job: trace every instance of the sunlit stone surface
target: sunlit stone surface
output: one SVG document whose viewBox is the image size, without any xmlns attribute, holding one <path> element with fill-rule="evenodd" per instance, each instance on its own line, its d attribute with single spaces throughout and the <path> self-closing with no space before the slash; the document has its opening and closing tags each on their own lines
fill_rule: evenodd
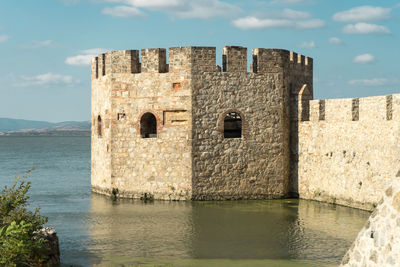
<svg viewBox="0 0 400 267">
<path fill-rule="evenodd" d="M 386 191 L 381 202 L 372 214 L 350 249 L 343 259 L 341 266 L 371 266 L 399 266 L 400 262 L 400 181 L 395 181 Z"/>
</svg>

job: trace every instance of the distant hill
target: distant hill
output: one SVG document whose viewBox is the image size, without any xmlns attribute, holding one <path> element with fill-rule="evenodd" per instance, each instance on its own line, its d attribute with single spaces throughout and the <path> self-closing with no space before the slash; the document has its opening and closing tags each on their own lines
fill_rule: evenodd
<svg viewBox="0 0 400 267">
<path fill-rule="evenodd" d="M 20 119 L 0 118 L 0 135 L 65 135 L 90 135 L 91 124 L 90 121 L 83 121 L 79 122 L 75 121 L 68 121 L 64 122 L 54 123 L 43 121 L 24 120 Z"/>
</svg>

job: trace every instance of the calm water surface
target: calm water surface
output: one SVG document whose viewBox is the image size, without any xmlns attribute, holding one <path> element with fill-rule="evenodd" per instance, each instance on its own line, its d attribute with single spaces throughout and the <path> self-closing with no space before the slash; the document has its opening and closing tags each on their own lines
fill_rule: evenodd
<svg viewBox="0 0 400 267">
<path fill-rule="evenodd" d="M 37 169 L 28 177 L 32 181 L 31 198 L 34 207 L 40 205 L 42 214 L 49 217 L 49 225 L 54 226 L 58 232 L 63 264 L 85 266 L 334 266 L 338 264 L 370 213 L 353 209 L 310 201 L 286 200 L 213 202 L 148 202 L 121 200 L 112 202 L 109 198 L 90 193 L 90 137 L 0 137 L 0 186 L 11 184 L 16 175 L 23 175 L 25 170 L 33 167 Z"/>
</svg>

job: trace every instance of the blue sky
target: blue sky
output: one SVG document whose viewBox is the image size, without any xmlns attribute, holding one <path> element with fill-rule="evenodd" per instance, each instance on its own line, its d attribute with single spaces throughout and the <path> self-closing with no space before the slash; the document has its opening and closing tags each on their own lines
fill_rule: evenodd
<svg viewBox="0 0 400 267">
<path fill-rule="evenodd" d="M 76 120 L 90 120 L 90 58 L 98 53 L 109 50 L 132 49 L 194 45 L 217 47 L 217 64 L 221 62 L 221 50 L 224 45 L 239 45 L 248 47 L 250 54 L 251 48 L 281 48 L 295 51 L 314 58 L 314 90 L 316 99 L 355 97 L 400 93 L 400 1 L 386 0 L 351 0 L 259 0 L 239 1 L 217 0 L 22 0 L 2 0 L 0 4 L 0 117 L 55 121 Z"/>
</svg>

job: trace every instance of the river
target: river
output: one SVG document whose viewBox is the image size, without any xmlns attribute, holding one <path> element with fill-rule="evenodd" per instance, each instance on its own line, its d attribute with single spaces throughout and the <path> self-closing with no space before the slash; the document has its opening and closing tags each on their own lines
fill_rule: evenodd
<svg viewBox="0 0 400 267">
<path fill-rule="evenodd" d="M 125 200 L 113 200 L 90 192 L 90 137 L 12 137 L 2 136 L 0 140 L 0 184 L 1 188 L 12 183 L 15 176 L 24 175 L 25 169 L 36 168 L 27 178 L 33 183 L 30 192 L 32 208 L 40 206 L 42 214 L 49 218 L 48 225 L 55 227 L 59 236 L 62 261 L 63 266 L 263 266 L 337 266 L 369 216 L 369 212 L 317 202 L 293 199 L 256 201 L 192 202 L 180 202 Z"/>
</svg>

